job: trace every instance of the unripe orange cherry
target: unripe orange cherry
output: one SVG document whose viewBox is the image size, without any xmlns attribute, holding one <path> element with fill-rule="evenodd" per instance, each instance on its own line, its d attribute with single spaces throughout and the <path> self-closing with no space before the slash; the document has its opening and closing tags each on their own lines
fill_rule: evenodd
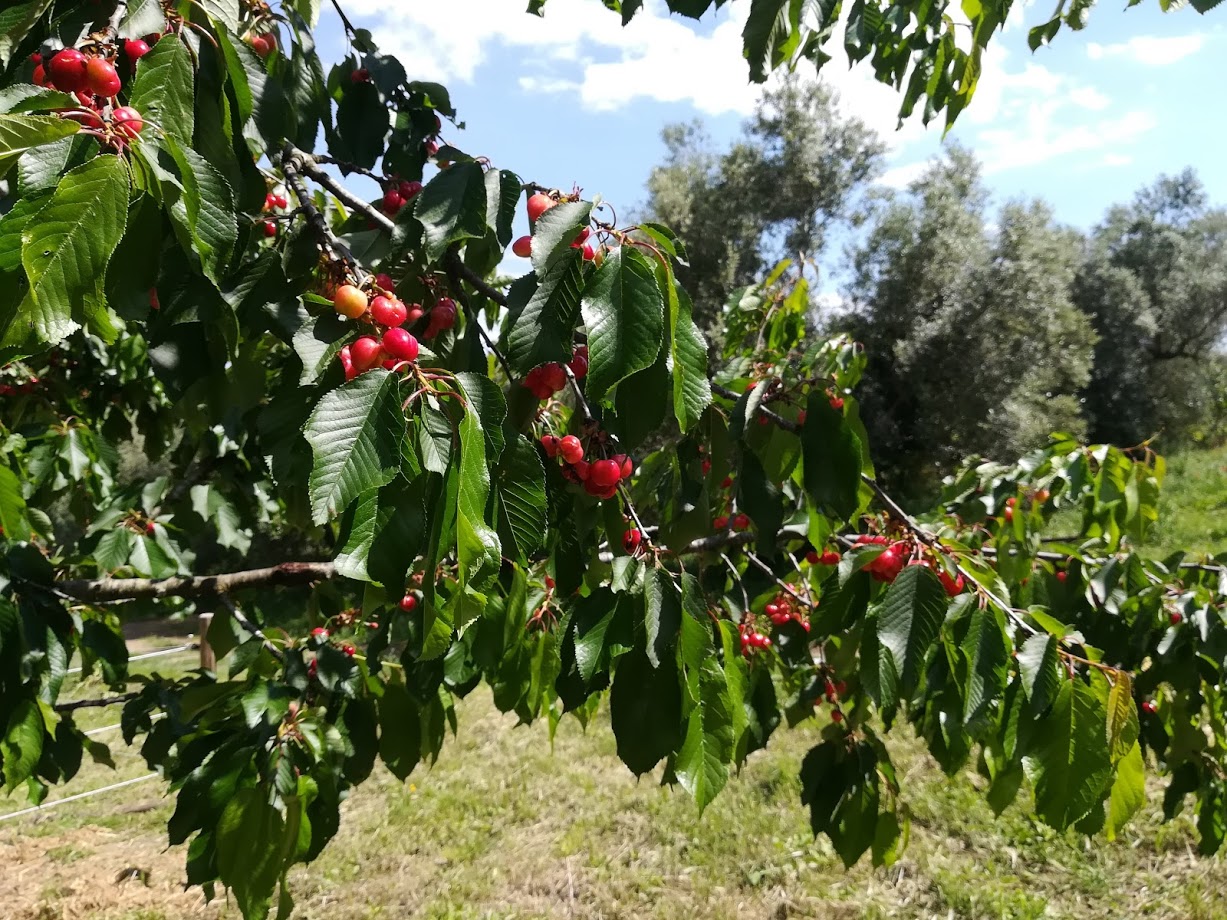
<svg viewBox="0 0 1227 920">
<path fill-rule="evenodd" d="M 352 319 L 360 317 L 367 311 L 368 303 L 366 294 L 353 285 L 346 284 L 341 286 L 337 291 L 333 301 L 334 309 L 340 314 Z"/>
</svg>

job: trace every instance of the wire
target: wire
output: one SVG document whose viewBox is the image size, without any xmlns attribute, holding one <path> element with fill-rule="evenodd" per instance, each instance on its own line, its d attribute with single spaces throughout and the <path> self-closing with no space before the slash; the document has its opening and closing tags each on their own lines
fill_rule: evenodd
<svg viewBox="0 0 1227 920">
<path fill-rule="evenodd" d="M 5 815 L 0 815 L 0 822 L 12 819 L 37 812 L 48 810 L 57 806 L 97 795 L 159 777 L 160 774 L 155 772 L 131 779 L 102 788 L 77 794 L 25 809 Z"/>
<path fill-rule="evenodd" d="M 139 661 L 182 652 L 195 649 L 197 646 L 193 643 L 180 646 L 174 647 L 131 657 L 127 660 L 130 662 Z M 82 672 L 83 668 L 75 668 L 67 671 L 66 674 L 73 674 Z"/>
</svg>

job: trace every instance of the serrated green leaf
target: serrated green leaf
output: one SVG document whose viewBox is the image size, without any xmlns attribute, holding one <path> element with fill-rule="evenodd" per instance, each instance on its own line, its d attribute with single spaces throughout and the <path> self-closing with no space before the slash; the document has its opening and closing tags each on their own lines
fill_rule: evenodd
<svg viewBox="0 0 1227 920">
<path fill-rule="evenodd" d="M 537 221 L 533 228 L 531 260 L 534 268 L 539 276 L 545 276 L 554 262 L 572 252 L 578 252 L 570 248 L 582 229 L 588 225 L 592 208 L 591 202 L 580 201 L 560 203 L 546 211 Z"/>
<path fill-rule="evenodd" d="M 38 703 L 28 698 L 18 701 L 10 713 L 4 735 L 0 740 L 0 756 L 2 760 L 6 791 L 10 792 L 32 775 L 42 755 L 44 740 L 44 723 Z"/>
<path fill-rule="evenodd" d="M 1140 747 L 1136 740 L 1116 765 L 1116 770 L 1109 797 L 1108 811 L 1105 823 L 1105 835 L 1109 841 L 1114 840 L 1124 826 L 1146 803 L 1145 784 L 1145 766 Z"/>
<path fill-rule="evenodd" d="M 30 525 L 25 515 L 26 503 L 22 494 L 21 483 L 17 475 L 6 466 L 0 465 L 0 532 L 9 539 L 24 539 L 30 535 Z"/>
<path fill-rule="evenodd" d="M 7 66 L 12 52 L 25 37 L 29 30 L 38 20 L 51 4 L 51 0 L 26 0 L 26 2 L 13 4 L 0 11 L 0 70 Z"/>
<path fill-rule="evenodd" d="M 681 692 L 676 664 L 672 658 L 662 661 L 660 667 L 654 669 L 643 650 L 637 649 L 618 658 L 610 696 L 610 716 L 619 758 L 637 775 L 642 775 L 674 751 L 681 738 Z"/>
<path fill-rule="evenodd" d="M 390 679 L 378 704 L 380 730 L 379 749 L 380 757 L 393 775 L 402 781 L 406 780 L 421 759 L 421 719 L 419 707 L 410 695 L 405 685 L 399 678 Z"/>
<path fill-rule="evenodd" d="M 832 408 L 825 393 L 816 387 L 807 400 L 806 419 L 801 432 L 804 482 L 807 493 L 819 508 L 832 512 L 845 520 L 851 518 L 860 507 L 860 482 L 863 446 L 852 427 L 846 423 L 843 413 Z"/>
<path fill-rule="evenodd" d="M 684 741 L 675 758 L 674 770 L 679 782 L 693 797 L 701 813 L 726 784 L 735 741 L 732 709 L 725 675 L 716 658 L 708 658 L 699 671 L 699 701 L 690 714 Z"/>
<path fill-rule="evenodd" d="M 970 724 L 981 716 L 991 702 L 1003 692 L 1007 678 L 1009 658 L 1003 620 L 995 608 L 977 606 L 972 612 L 968 631 L 960 650 L 967 664 L 967 677 L 964 692 L 963 723 Z"/>
<path fill-rule="evenodd" d="M 1098 803 L 1111 776 L 1110 754 L 1104 729 L 1106 714 L 1101 701 L 1090 687 L 1079 680 L 1061 680 L 1049 712 L 1031 726 L 1032 738 L 1023 759 L 1025 769 L 1034 789 L 1036 813 L 1047 823 L 1059 830 L 1069 827 L 1091 812 Z"/>
<path fill-rule="evenodd" d="M 160 34 L 165 30 L 167 19 L 160 0 L 128 0 L 123 17 L 120 21 L 118 33 L 121 37 L 138 38 L 151 34 Z"/>
<path fill-rule="evenodd" d="M 190 147 L 194 134 L 194 78 L 191 57 L 183 41 L 175 33 L 163 37 L 138 62 L 136 75 L 132 85 L 129 105 L 138 110 L 155 136 L 158 129 L 183 147 Z"/>
<path fill-rule="evenodd" d="M 1059 687 L 1060 679 L 1057 669 L 1058 653 L 1058 640 L 1053 636 L 1046 634 L 1037 634 L 1027 639 L 1019 651 L 1017 657 L 1023 690 L 1033 711 L 1041 712 L 1049 706 Z"/>
<path fill-rule="evenodd" d="M 712 399 L 707 370 L 707 342 L 692 317 L 693 309 L 689 296 L 675 279 L 671 279 L 667 288 L 671 329 L 671 339 L 674 413 L 683 434 L 699 421 Z"/>
<path fill-rule="evenodd" d="M 78 132 L 81 126 L 73 121 L 53 116 L 31 115 L 0 115 L 0 178 L 4 177 L 22 154 L 29 150 L 53 143 Z"/>
<path fill-rule="evenodd" d="M 589 369 L 585 384 L 589 402 L 599 402 L 613 386 L 630 375 L 649 367 L 655 362 L 663 343 L 664 303 L 654 272 L 645 257 L 629 246 L 622 246 L 610 253 L 586 284 L 581 301 L 582 316 L 588 331 Z"/>
<path fill-rule="evenodd" d="M 461 445 L 460 478 L 457 520 L 457 555 L 461 589 L 480 592 L 498 572 L 502 556 L 501 546 L 498 536 L 485 519 L 485 511 L 490 489 L 490 474 L 488 465 L 485 437 L 479 417 L 475 411 L 466 411 L 459 428 Z"/>
<path fill-rule="evenodd" d="M 238 229 L 233 209 L 233 196 L 231 188 L 218 171 L 205 159 L 189 147 L 181 147 L 168 137 L 168 147 L 179 169 L 184 195 L 186 227 L 193 249 L 199 257 L 204 274 L 216 283 L 220 283 L 221 277 L 237 238 Z M 170 212 L 173 219 L 183 213 L 173 207 Z"/>
<path fill-rule="evenodd" d="M 948 598 L 938 578 L 924 565 L 910 565 L 905 568 L 888 590 L 878 610 L 877 636 L 882 649 L 889 657 L 899 678 L 899 693 L 905 700 L 918 686 L 926 656 L 936 639 L 945 615 Z"/>
<path fill-rule="evenodd" d="M 548 507 L 545 485 L 545 473 L 538 451 L 525 435 L 519 434 L 507 444 L 496 475 L 496 482 L 501 505 L 513 542 L 504 546 L 504 551 L 520 559 L 527 559 L 543 545 L 546 536 Z"/>
<path fill-rule="evenodd" d="M 659 667 L 661 662 L 672 655 L 677 644 L 682 622 L 682 603 L 677 589 L 668 573 L 660 569 L 652 569 L 646 575 L 643 596 L 645 610 L 646 652 L 652 667 Z"/>
<path fill-rule="evenodd" d="M 468 239 L 480 239 L 485 236 L 487 228 L 487 195 L 484 172 L 478 162 L 456 162 L 447 169 L 443 170 L 424 187 L 415 200 L 414 213 L 423 226 L 425 244 L 429 258 L 438 259 L 452 243 Z"/>
<path fill-rule="evenodd" d="M 65 175 L 47 205 L 39 212 L 38 219 L 28 224 L 22 235 L 22 260 L 31 284 L 5 339 L 12 340 L 32 334 L 38 341 L 55 344 L 87 321 L 92 313 L 100 308 L 99 291 L 111 256 L 123 236 L 128 213 L 129 175 L 125 164 L 115 156 L 98 156 Z"/>
<path fill-rule="evenodd" d="M 1135 747 L 1139 733 L 1139 720 L 1133 698 L 1133 680 L 1127 671 L 1116 671 L 1114 677 L 1114 681 L 1108 694 L 1107 707 L 1107 739 L 1112 761 L 1116 763 Z"/>
<path fill-rule="evenodd" d="M 341 513 L 358 495 L 389 483 L 399 470 L 401 444 L 405 435 L 405 421 L 398 398 L 397 378 L 385 370 L 375 369 L 362 374 L 338 389 L 324 395 L 308 420 L 304 434 L 313 451 L 314 461 L 309 483 L 313 519 L 318 525 Z"/>
<path fill-rule="evenodd" d="M 341 317 L 332 310 L 318 316 L 306 318 L 299 327 L 293 338 L 293 347 L 303 365 L 299 386 L 314 385 L 336 360 L 347 339 L 354 329 L 354 324 Z"/>
<path fill-rule="evenodd" d="M 828 740 L 812 749 L 803 760 L 800 773 L 802 792 L 802 803 L 809 806 L 813 834 L 826 833 L 846 867 L 851 867 L 872 845 L 876 835 L 879 800 L 879 788 L 876 751 L 866 742 L 851 744 Z"/>
<path fill-rule="evenodd" d="M 522 376 L 541 364 L 566 361 L 571 357 L 574 332 L 580 318 L 580 302 L 583 283 L 581 255 L 577 252 L 569 252 L 549 267 L 534 287 L 513 285 L 512 297 L 521 292 L 528 298 L 521 306 L 513 303 L 513 312 L 519 307 L 508 335 L 508 359 L 514 372 Z"/>
<path fill-rule="evenodd" d="M 283 863 L 285 824 L 281 812 L 267 800 L 267 794 L 259 787 L 240 789 L 227 804 L 216 827 L 218 877 L 230 888 L 244 917 L 254 918 L 266 915 Z"/>
</svg>

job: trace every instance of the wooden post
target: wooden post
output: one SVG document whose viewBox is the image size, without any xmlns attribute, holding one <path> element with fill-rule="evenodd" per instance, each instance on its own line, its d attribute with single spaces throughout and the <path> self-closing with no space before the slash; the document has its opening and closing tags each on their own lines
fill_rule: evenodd
<svg viewBox="0 0 1227 920">
<path fill-rule="evenodd" d="M 214 614 L 210 612 L 199 614 L 199 635 L 200 667 L 205 670 L 216 671 L 216 655 L 210 643 L 208 633 Z"/>
</svg>

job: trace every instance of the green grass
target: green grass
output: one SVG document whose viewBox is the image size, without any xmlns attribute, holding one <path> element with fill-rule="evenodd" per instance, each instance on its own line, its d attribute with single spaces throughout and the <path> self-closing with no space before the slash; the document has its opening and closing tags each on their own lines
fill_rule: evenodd
<svg viewBox="0 0 1227 920">
<path fill-rule="evenodd" d="M 458 705 L 460 728 L 433 769 L 421 767 L 403 785 L 381 769 L 344 804 L 342 830 L 320 859 L 290 876 L 300 918 L 413 918 L 428 920 L 635 918 L 738 920 L 745 918 L 1075 918 L 1093 920 L 1134 916 L 1181 920 L 1227 919 L 1227 863 L 1195 856 L 1197 834 L 1188 816 L 1161 822 L 1161 783 L 1151 782 L 1148 805 L 1116 843 L 1055 832 L 1033 819 L 1027 792 L 998 820 L 982 799 L 983 781 L 970 771 L 946 778 L 905 727 L 888 736 L 912 817 L 909 845 L 895 867 L 876 870 L 864 863 L 846 871 L 824 838 L 814 839 L 799 800 L 797 765 L 818 736 L 816 723 L 780 731 L 701 817 L 682 791 L 660 788 L 658 775 L 636 780 L 618 761 L 606 718 L 584 733 L 573 719 L 562 722 L 552 751 L 545 725 L 517 727 L 480 690 Z M 224 898 L 206 906 L 199 890 L 182 890 L 184 849 L 165 847 L 165 823 L 174 805 L 156 780 L 0 824 L 0 858 L 6 885 L 0 918 L 35 920 L 74 916 L 113 920 L 235 919 L 238 912 Z M 1181 545 L 1203 552 L 1227 551 L 1227 449 L 1172 458 L 1165 491 L 1162 528 L 1150 550 L 1159 555 Z M 149 772 L 141 757 L 112 734 L 116 771 L 87 763 L 75 781 L 50 793 L 52 800 Z M 170 674 L 193 666 L 192 652 L 135 666 Z M 79 721 L 88 728 L 115 723 L 118 710 L 85 710 Z M 96 681 L 74 681 L 68 697 L 99 695 Z M 182 637 L 146 637 L 138 651 L 181 643 Z M 149 883 L 115 880 L 131 867 L 149 871 Z M 0 816 L 25 806 L 23 800 L 0 798 Z"/>
</svg>

